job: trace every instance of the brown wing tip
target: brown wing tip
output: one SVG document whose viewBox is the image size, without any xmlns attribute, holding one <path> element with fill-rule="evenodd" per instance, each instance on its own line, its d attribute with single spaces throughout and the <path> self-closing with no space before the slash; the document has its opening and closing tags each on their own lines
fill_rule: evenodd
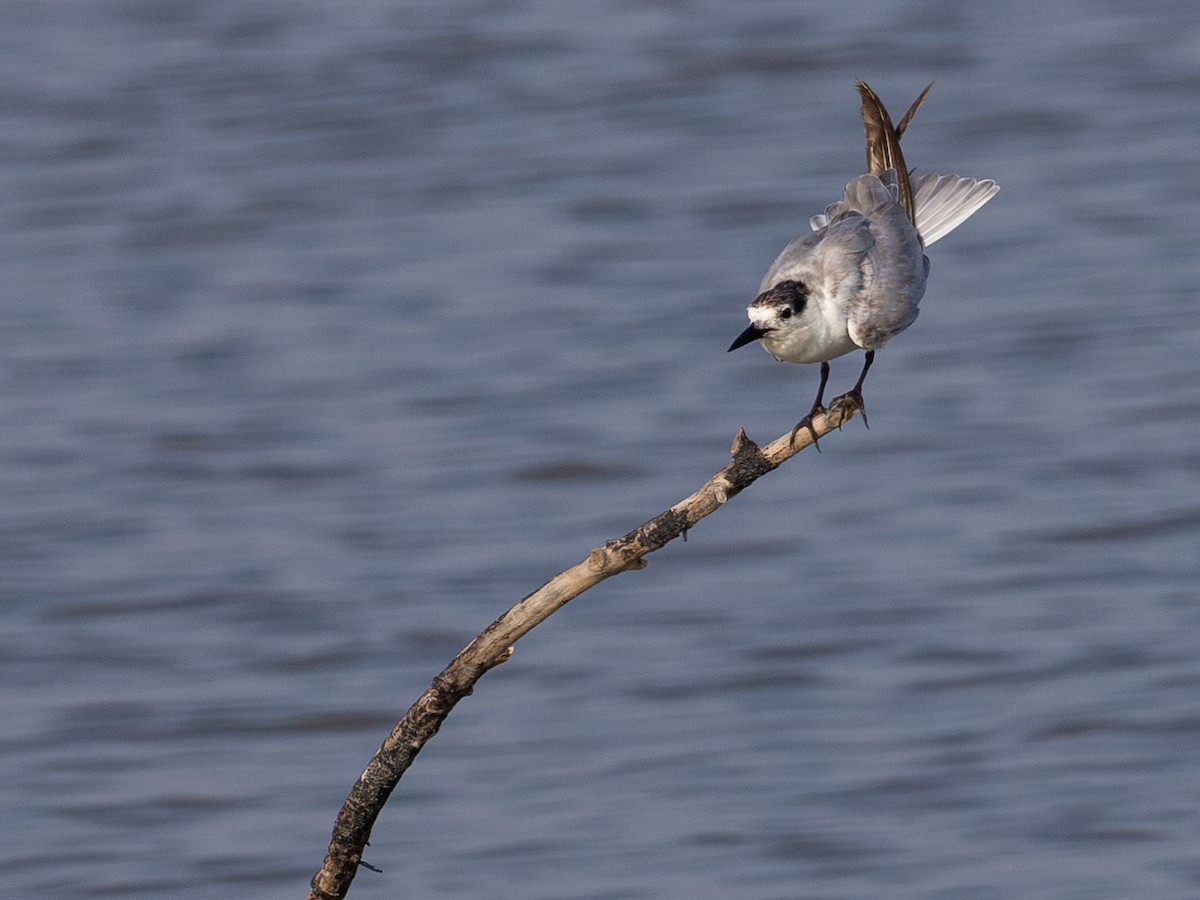
<svg viewBox="0 0 1200 900">
<path fill-rule="evenodd" d="M 932 80 L 911 105 L 896 127 L 897 137 L 902 136 L 909 125 L 913 117 L 925 100 L 930 91 L 933 87 L 936 80 Z"/>
<path fill-rule="evenodd" d="M 865 125 L 869 130 L 877 128 L 883 132 L 878 138 L 891 143 L 890 136 L 896 134 L 888 111 L 874 91 L 864 81 L 855 82 L 862 99 L 862 115 Z"/>
<path fill-rule="evenodd" d="M 886 108 L 866 82 L 858 79 L 855 85 L 862 98 L 862 116 L 867 146 L 867 169 L 870 174 L 880 175 L 889 169 L 895 169 L 899 185 L 899 203 L 911 220 L 914 214 L 912 194 L 907 169 L 899 142 L 899 132 L 893 125 Z M 924 92 L 904 118 L 909 120 L 924 96 Z"/>
<path fill-rule="evenodd" d="M 855 82 L 856 88 L 862 99 L 864 107 L 868 105 L 882 107 L 882 103 L 871 87 L 864 81 L 860 79 Z"/>
</svg>

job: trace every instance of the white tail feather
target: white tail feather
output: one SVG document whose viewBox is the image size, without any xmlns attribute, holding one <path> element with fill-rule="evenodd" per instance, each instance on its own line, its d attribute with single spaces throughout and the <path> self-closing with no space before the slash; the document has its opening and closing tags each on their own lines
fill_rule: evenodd
<svg viewBox="0 0 1200 900">
<path fill-rule="evenodd" d="M 926 246 L 931 245 L 957 227 L 979 209 L 999 191 L 999 185 L 991 179 L 975 179 L 949 175 L 928 174 L 917 177 L 914 182 L 914 207 L 915 225 Z"/>
</svg>

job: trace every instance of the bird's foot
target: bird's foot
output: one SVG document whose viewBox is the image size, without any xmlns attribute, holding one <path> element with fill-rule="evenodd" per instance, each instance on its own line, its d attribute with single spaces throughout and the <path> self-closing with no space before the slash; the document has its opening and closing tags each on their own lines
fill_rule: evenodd
<svg viewBox="0 0 1200 900">
<path fill-rule="evenodd" d="M 856 412 L 860 414 L 865 425 L 869 430 L 869 424 L 861 391 L 855 388 L 840 396 L 833 399 L 830 404 L 830 412 L 838 415 L 842 422 Z"/>
<path fill-rule="evenodd" d="M 824 406 L 818 404 L 813 407 L 807 415 L 796 424 L 791 433 L 789 440 L 789 447 L 794 449 L 797 434 L 803 429 L 807 429 L 812 438 L 812 445 L 821 453 L 818 440 L 818 436 L 813 425 L 813 417 L 819 414 L 823 414 L 827 411 Z"/>
</svg>

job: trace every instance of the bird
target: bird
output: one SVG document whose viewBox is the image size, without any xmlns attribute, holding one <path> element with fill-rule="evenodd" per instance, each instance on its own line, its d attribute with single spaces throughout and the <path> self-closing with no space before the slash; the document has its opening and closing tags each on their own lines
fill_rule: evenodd
<svg viewBox="0 0 1200 900">
<path fill-rule="evenodd" d="M 811 232 L 790 240 L 767 271 L 747 312 L 750 324 L 730 345 L 728 353 L 758 340 L 777 360 L 800 364 L 820 363 L 820 384 L 812 408 L 790 433 L 792 446 L 799 431 L 807 428 L 816 444 L 813 417 L 826 411 L 823 398 L 830 373 L 829 361 L 861 348 L 866 357 L 855 387 L 834 402 L 852 404 L 867 420 L 861 390 L 877 351 L 916 320 L 931 264 L 924 250 L 964 222 L 1000 190 L 995 180 L 909 172 L 898 142 L 934 85 L 930 82 L 895 126 L 879 97 L 863 80 L 856 81 L 866 139 L 867 172 L 848 181 L 841 198 L 810 219 Z"/>
</svg>

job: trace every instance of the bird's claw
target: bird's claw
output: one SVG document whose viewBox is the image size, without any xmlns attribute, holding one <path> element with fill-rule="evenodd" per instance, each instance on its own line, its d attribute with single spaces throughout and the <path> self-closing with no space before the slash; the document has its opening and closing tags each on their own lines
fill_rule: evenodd
<svg viewBox="0 0 1200 900">
<path fill-rule="evenodd" d="M 804 418 L 800 420 L 793 429 L 789 438 L 789 447 L 794 449 L 796 436 L 802 429 L 807 429 L 812 437 L 812 443 L 818 452 L 821 452 L 819 444 L 818 437 L 813 424 L 813 417 L 818 414 L 824 414 L 827 410 L 822 406 L 815 406 Z"/>
<path fill-rule="evenodd" d="M 856 411 L 860 414 L 865 427 L 869 428 L 865 405 L 861 391 L 852 388 L 852 390 L 832 400 L 830 406 L 830 411 L 838 413 L 842 423 Z"/>
</svg>

